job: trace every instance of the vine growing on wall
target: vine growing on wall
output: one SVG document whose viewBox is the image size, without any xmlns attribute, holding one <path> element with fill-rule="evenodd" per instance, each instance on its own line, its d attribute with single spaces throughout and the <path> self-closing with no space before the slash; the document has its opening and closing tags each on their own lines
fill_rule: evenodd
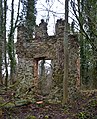
<svg viewBox="0 0 97 119">
<path fill-rule="evenodd" d="M 14 39 L 15 29 L 16 29 L 19 17 L 20 5 L 20 0 L 19 0 L 18 4 L 18 8 L 17 15 L 15 22 L 14 21 L 14 0 L 12 0 L 11 5 L 11 14 L 10 27 L 10 31 L 8 35 L 8 52 L 10 63 L 9 61 L 10 65 L 10 81 L 13 85 L 14 81 L 15 67 L 16 63 L 15 58 L 15 45 L 14 47 L 15 43 L 14 45 Z"/>
<path fill-rule="evenodd" d="M 32 38 L 34 30 L 36 23 L 36 12 L 37 14 L 36 10 L 36 6 L 37 0 L 23 0 L 21 1 L 22 5 L 22 9 L 20 18 L 22 23 L 26 26 L 28 30 L 28 34 L 29 38 L 28 37 L 29 41 L 31 39 L 30 36 L 31 36 Z"/>
</svg>

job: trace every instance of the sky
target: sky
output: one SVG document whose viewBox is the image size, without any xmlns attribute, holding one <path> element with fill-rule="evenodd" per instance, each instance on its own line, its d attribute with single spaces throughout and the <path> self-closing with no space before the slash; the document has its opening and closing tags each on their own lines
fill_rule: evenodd
<svg viewBox="0 0 97 119">
<path fill-rule="evenodd" d="M 36 8 L 37 12 L 36 19 L 36 24 L 38 25 L 40 23 L 41 19 L 44 19 L 48 24 L 48 34 L 50 35 L 54 35 L 55 31 L 55 24 L 57 20 L 58 19 L 63 18 L 64 20 L 65 14 L 65 0 L 37 0 Z M 8 16 L 7 14 L 8 18 L 7 19 L 9 24 L 11 24 L 9 23 L 10 21 L 10 17 L 11 11 L 10 13 L 11 5 L 11 1 L 13 0 L 8 0 Z M 15 18 L 17 15 L 17 9 L 19 8 L 17 8 L 19 0 L 14 0 L 15 2 L 14 8 L 15 12 Z M 69 11 L 69 15 L 71 18 L 70 18 L 69 18 L 69 22 L 70 24 L 72 20 L 70 19 L 73 18 L 73 20 L 74 18 L 75 20 L 74 15 L 72 15 Z M 8 31 L 10 26 L 9 25 L 7 26 L 8 29 Z M 48 1 L 50 2 L 45 2 Z M 69 6 L 70 8 L 70 5 Z"/>
<path fill-rule="evenodd" d="M 48 34 L 50 35 L 54 35 L 55 30 L 55 26 L 56 20 L 62 18 L 64 19 L 64 15 L 65 9 L 64 11 L 65 4 L 64 6 L 65 0 L 37 0 L 36 8 L 37 12 L 36 19 L 36 24 L 39 24 L 42 18 L 43 19 L 46 21 L 47 21 L 48 25 Z M 10 23 L 10 14 L 11 14 L 10 10 L 11 6 L 11 1 L 13 0 L 8 0 L 8 8 L 7 19 Z M 17 16 L 17 11 L 18 1 L 20 0 L 15 0 L 14 11 L 15 9 L 15 16 Z M 10 27 L 8 24 L 7 28 L 9 31 L 9 27 Z M 50 1 L 48 2 L 46 4 L 46 1 Z"/>
<path fill-rule="evenodd" d="M 49 35 L 53 35 L 55 31 L 55 24 L 57 19 L 63 18 L 64 19 L 65 7 L 64 3 L 65 5 L 65 0 L 48 0 L 50 1 L 46 3 L 46 0 L 38 0 L 36 5 L 37 11 L 37 16 L 36 23 L 39 24 L 41 19 L 45 19 L 43 20 L 47 21 L 48 25 L 48 33 Z"/>
<path fill-rule="evenodd" d="M 54 35 L 55 31 L 55 24 L 57 20 L 58 19 L 62 18 L 63 20 L 65 17 L 65 0 L 38 0 L 36 5 L 37 11 L 37 16 L 36 23 L 39 24 L 41 19 L 43 19 L 48 22 L 48 34 L 50 35 Z M 69 1 L 69 23 L 71 23 L 74 18 L 74 20 L 76 19 L 72 11 L 71 5 Z M 75 0 L 75 3 L 77 3 L 77 0 Z M 48 1 L 50 2 L 45 2 Z"/>
</svg>

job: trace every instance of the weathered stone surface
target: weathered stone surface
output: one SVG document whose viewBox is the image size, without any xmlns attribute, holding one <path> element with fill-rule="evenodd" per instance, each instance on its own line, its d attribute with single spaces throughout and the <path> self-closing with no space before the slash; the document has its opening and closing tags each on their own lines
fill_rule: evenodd
<svg viewBox="0 0 97 119">
<path fill-rule="evenodd" d="M 61 96 L 62 95 L 62 85 L 64 70 L 63 71 L 64 65 L 64 51 L 63 47 L 64 29 L 64 20 L 61 19 L 57 21 L 56 26 L 56 35 L 54 36 L 48 36 L 47 31 L 47 24 L 43 21 L 41 22 L 39 26 L 36 27 L 36 31 L 35 33 L 36 35 L 34 39 L 32 38 L 33 39 L 29 41 L 26 39 L 30 37 L 27 36 L 27 29 L 23 26 L 19 26 L 18 29 L 18 38 L 16 46 L 16 50 L 18 57 L 18 61 L 17 77 L 21 80 L 32 80 L 32 83 L 34 80 L 37 85 L 38 83 L 38 61 L 44 59 L 51 60 L 52 64 L 52 68 L 53 70 L 52 74 L 52 78 L 48 79 L 52 82 L 52 86 L 50 87 L 50 91 L 54 86 L 55 91 L 57 87 L 59 92 Z M 79 53 L 79 45 L 77 41 L 77 37 L 73 35 L 69 35 L 68 43 L 69 57 L 69 80 L 68 82 L 69 96 L 72 96 L 76 89 L 78 89 L 80 85 L 79 64 L 80 66 Z M 45 89 L 45 91 L 47 87 L 45 85 Z M 59 99 L 60 97 L 60 96 L 58 97 Z M 44 84 L 46 85 L 48 84 Z"/>
<path fill-rule="evenodd" d="M 79 45 L 77 41 L 77 37 L 73 35 L 69 35 L 69 42 L 68 46 L 69 54 L 69 69 L 68 67 L 69 71 L 69 78 L 68 85 L 69 89 L 68 87 L 69 91 L 69 97 L 72 98 L 76 95 L 77 91 L 79 91 L 80 85 L 80 62 L 79 53 L 80 55 L 79 51 L 80 53 L 79 49 Z"/>
</svg>

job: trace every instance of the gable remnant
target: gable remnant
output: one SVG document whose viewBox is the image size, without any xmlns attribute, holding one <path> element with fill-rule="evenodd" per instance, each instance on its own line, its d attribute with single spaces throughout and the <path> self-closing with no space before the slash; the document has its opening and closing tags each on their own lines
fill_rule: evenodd
<svg viewBox="0 0 97 119">
<path fill-rule="evenodd" d="M 56 27 L 55 26 L 56 35 L 52 36 L 48 36 L 47 31 L 47 24 L 42 20 L 38 27 L 37 25 L 36 27 L 35 34 L 35 38 L 33 38 L 29 41 L 28 39 L 27 41 L 27 32 L 26 27 L 22 26 L 19 26 L 18 29 L 18 37 L 16 46 L 16 50 L 18 57 L 17 76 L 19 80 L 21 80 L 25 79 L 26 81 L 31 79 L 33 84 L 34 82 L 36 86 L 37 84 L 37 88 L 39 83 L 38 72 L 38 61 L 44 58 L 45 60 L 50 58 L 53 71 L 52 72 L 52 78 L 49 79 L 52 83 L 50 90 L 52 90 L 58 88 L 59 95 L 58 98 L 60 98 L 62 94 L 62 86 L 64 70 L 64 51 L 63 47 L 64 29 L 64 20 L 60 19 L 61 20 L 57 20 Z M 76 35 L 70 35 L 68 36 L 68 40 L 69 60 L 69 68 L 68 66 L 69 74 L 68 89 L 70 97 L 72 94 L 73 96 L 73 91 L 74 93 L 76 89 L 79 89 L 80 85 L 80 71 L 79 67 L 80 65 L 79 50 L 79 46 Z M 49 92 L 48 95 L 50 95 Z"/>
</svg>

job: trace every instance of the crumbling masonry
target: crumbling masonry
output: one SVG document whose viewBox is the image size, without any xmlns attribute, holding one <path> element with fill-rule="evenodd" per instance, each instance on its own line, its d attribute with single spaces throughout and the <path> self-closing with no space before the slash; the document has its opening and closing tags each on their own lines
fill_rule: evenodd
<svg viewBox="0 0 97 119">
<path fill-rule="evenodd" d="M 28 32 L 27 28 L 22 25 L 21 24 L 18 28 L 18 34 L 16 46 L 16 50 L 18 58 L 17 71 L 17 78 L 20 80 L 25 80 L 26 82 L 29 80 L 31 80 L 32 84 L 34 83 L 37 87 L 39 81 L 38 74 L 38 61 L 44 59 L 51 60 L 52 64 L 52 78 L 48 79 L 51 80 L 50 90 L 52 90 L 53 88 L 58 89 L 59 89 L 58 91 L 61 95 L 62 91 L 62 84 L 63 76 L 64 70 L 63 72 L 64 66 L 64 53 L 63 46 L 64 30 L 64 26 L 63 28 L 65 21 L 61 19 L 59 21 L 58 19 L 55 28 L 55 35 L 53 36 L 48 36 L 47 31 L 47 23 L 45 23 L 42 19 L 39 25 L 40 26 L 36 26 L 35 37 L 34 39 L 32 36 L 28 36 Z M 80 65 L 79 58 L 79 45 L 77 39 L 78 38 L 74 35 L 69 35 L 68 38 L 68 46 L 69 54 L 68 52 L 69 58 L 69 69 L 68 67 L 69 72 L 69 76 L 68 85 L 69 95 L 73 95 L 72 94 L 75 90 L 79 88 L 80 84 L 80 72 L 79 63 Z M 45 87 L 44 92 L 46 91 L 48 87 L 46 86 Z M 52 91 L 49 91 L 49 92 L 50 93 Z M 46 85 L 48 84 L 44 84 Z"/>
</svg>

